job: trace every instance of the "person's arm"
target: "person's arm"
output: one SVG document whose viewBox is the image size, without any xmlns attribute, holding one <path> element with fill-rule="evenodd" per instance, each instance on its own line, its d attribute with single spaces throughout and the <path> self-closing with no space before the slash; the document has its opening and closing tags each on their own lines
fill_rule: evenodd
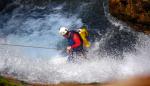
<svg viewBox="0 0 150 86">
<path fill-rule="evenodd" d="M 70 47 L 73 48 L 71 49 L 76 48 L 81 45 L 80 37 L 76 34 L 74 34 L 73 37 L 74 44 Z"/>
</svg>

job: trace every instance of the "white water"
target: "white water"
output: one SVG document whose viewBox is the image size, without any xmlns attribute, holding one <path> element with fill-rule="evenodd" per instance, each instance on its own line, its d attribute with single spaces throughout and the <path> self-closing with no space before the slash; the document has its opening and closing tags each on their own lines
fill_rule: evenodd
<svg viewBox="0 0 150 86">
<path fill-rule="evenodd" d="M 124 53 L 125 56 L 123 60 L 117 60 L 109 58 L 109 57 L 110 56 L 101 58 L 101 56 L 97 55 L 96 56 L 96 52 L 97 51 L 91 50 L 91 52 L 94 51 L 94 52 L 89 54 L 88 58 L 92 59 L 91 60 L 81 63 L 66 63 L 66 58 L 61 56 L 62 55 L 57 55 L 57 56 L 44 59 L 42 58 L 33 58 L 25 57 L 21 50 L 19 48 L 13 47 L 8 47 L 0 46 L 1 47 L 0 52 L 0 59 L 1 57 L 0 64 L 0 69 L 1 71 L 6 73 L 6 71 L 8 75 L 12 75 L 20 79 L 31 82 L 42 82 L 53 83 L 57 83 L 65 81 L 67 82 L 70 81 L 75 81 L 87 83 L 94 82 L 102 82 L 114 79 L 120 79 L 128 77 L 133 75 L 140 74 L 150 73 L 150 67 L 147 66 L 150 64 L 149 60 L 150 54 L 149 55 L 150 47 L 150 41 L 149 37 L 142 34 L 140 35 L 139 36 L 139 43 L 136 45 L 137 51 L 133 53 L 134 52 L 128 53 Z M 102 59 L 97 59 L 100 58 Z"/>
<path fill-rule="evenodd" d="M 150 73 L 150 67 L 147 66 L 150 64 L 150 53 L 149 55 L 150 47 L 150 37 L 145 35 L 141 33 L 137 33 L 139 38 L 136 45 L 135 44 L 136 51 L 125 53 L 124 54 L 124 59 L 120 60 L 112 59 L 111 56 L 107 55 L 103 56 L 103 53 L 98 54 L 98 49 L 104 44 L 106 39 L 110 37 L 105 36 L 99 41 L 94 43 L 92 49 L 89 50 L 88 56 L 89 60 L 84 62 L 78 63 L 67 63 L 66 60 L 67 58 L 61 55 L 60 50 L 47 50 L 41 49 L 27 48 L 11 46 L 0 46 L 0 70 L 2 74 L 11 75 L 19 79 L 31 82 L 39 82 L 54 83 L 74 81 L 81 82 L 81 83 L 100 82 L 108 81 L 114 79 L 120 79 L 128 77 L 133 75 L 146 73 Z M 58 35 L 58 28 L 63 25 L 70 27 L 74 24 L 78 26 L 82 26 L 82 20 L 75 15 L 72 17 L 67 17 L 63 14 L 57 13 L 59 14 L 53 14 L 45 15 L 44 18 L 34 19 L 28 19 L 22 23 L 22 24 L 19 28 L 27 30 L 34 30 L 32 34 L 30 35 L 25 35 L 21 36 L 12 34 L 7 36 L 5 39 L 1 39 L 3 43 L 18 44 L 25 45 L 29 45 L 49 47 L 56 47 L 56 44 L 62 41 L 63 38 Z M 18 20 L 14 17 L 11 18 L 7 24 L 5 28 L 12 28 L 17 26 L 18 22 L 20 22 L 19 18 Z M 111 22 L 114 26 L 119 25 L 121 26 L 121 30 L 123 29 L 124 31 L 124 25 L 121 24 L 116 21 Z M 45 29 L 40 30 L 38 29 L 43 28 Z M 15 17 L 16 13 L 14 13 Z"/>
</svg>

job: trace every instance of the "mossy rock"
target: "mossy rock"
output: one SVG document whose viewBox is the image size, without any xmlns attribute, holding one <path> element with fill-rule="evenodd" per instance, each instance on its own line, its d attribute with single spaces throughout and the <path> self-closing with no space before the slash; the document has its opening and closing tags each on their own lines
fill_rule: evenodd
<svg viewBox="0 0 150 86">
<path fill-rule="evenodd" d="M 26 86 L 26 85 L 19 81 L 9 78 L 5 78 L 1 76 L 0 77 L 0 86 Z"/>
</svg>

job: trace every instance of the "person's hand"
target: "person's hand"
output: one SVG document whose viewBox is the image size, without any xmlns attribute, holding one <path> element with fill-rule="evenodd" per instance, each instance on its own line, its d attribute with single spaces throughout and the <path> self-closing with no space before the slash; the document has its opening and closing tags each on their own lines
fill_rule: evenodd
<svg viewBox="0 0 150 86">
<path fill-rule="evenodd" d="M 68 46 L 67 49 L 67 53 L 70 54 L 72 50 L 71 46 Z"/>
</svg>

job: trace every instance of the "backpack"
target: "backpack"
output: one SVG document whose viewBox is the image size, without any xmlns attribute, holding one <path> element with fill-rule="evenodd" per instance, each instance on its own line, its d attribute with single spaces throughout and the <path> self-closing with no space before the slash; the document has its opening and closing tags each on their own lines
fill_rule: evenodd
<svg viewBox="0 0 150 86">
<path fill-rule="evenodd" d="M 82 28 L 78 30 L 78 32 L 83 42 L 83 46 L 87 48 L 88 48 L 92 45 L 91 44 L 88 39 L 89 35 L 86 27 L 82 26 L 84 27 L 80 27 Z"/>
</svg>

